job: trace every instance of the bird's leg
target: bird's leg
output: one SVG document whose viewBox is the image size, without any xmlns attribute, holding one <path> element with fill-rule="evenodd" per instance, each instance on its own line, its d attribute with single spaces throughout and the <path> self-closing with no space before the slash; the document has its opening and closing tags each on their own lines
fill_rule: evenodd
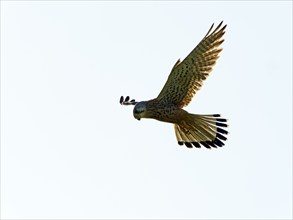
<svg viewBox="0 0 293 220">
<path fill-rule="evenodd" d="M 135 101 L 135 99 L 130 100 L 130 97 L 128 96 L 126 96 L 125 100 L 123 96 L 121 96 L 120 99 L 120 104 L 123 105 L 134 105 L 138 102 Z"/>
</svg>

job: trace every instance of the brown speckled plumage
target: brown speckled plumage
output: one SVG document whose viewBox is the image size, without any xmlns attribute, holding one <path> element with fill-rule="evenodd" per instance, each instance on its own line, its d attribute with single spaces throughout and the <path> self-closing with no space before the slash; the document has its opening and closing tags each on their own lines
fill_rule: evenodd
<svg viewBox="0 0 293 220">
<path fill-rule="evenodd" d="M 191 114 L 181 108 L 188 105 L 197 91 L 201 88 L 203 82 L 208 76 L 216 62 L 222 49 L 218 47 L 225 41 L 222 38 L 225 32 L 226 25 L 222 27 L 222 21 L 212 32 L 213 24 L 207 34 L 183 61 L 178 60 L 173 67 L 165 85 L 157 98 L 148 101 L 138 102 L 134 100 L 129 101 L 129 96 L 124 100 L 122 96 L 119 103 L 127 105 L 135 103 L 134 114 L 135 119 L 146 118 L 150 118 L 174 124 L 176 137 L 179 145 L 185 144 L 188 148 L 194 147 L 198 148 L 202 146 L 209 148 L 223 147 L 223 141 L 227 139 L 224 135 L 229 133 L 220 127 L 227 127 L 226 119 L 221 118 L 219 114 L 209 115 L 205 115 Z"/>
<path fill-rule="evenodd" d="M 160 93 L 157 98 L 159 100 L 166 100 L 176 105 L 181 108 L 188 105 L 197 90 L 199 90 L 203 82 L 212 70 L 212 68 L 215 64 L 217 59 L 219 58 L 219 53 L 223 50 L 218 47 L 225 41 L 221 39 L 225 32 L 226 25 L 221 29 L 222 21 L 215 30 L 211 32 L 213 25 L 207 34 L 195 48 L 182 62 L 177 61 L 171 72 L 165 85 Z"/>
</svg>

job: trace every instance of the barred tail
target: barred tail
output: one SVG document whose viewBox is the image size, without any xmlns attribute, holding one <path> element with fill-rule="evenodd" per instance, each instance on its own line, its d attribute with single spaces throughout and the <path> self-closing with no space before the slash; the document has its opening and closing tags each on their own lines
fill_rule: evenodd
<svg viewBox="0 0 293 220">
<path fill-rule="evenodd" d="M 221 118 L 220 114 L 207 115 L 203 115 L 189 114 L 189 112 L 185 119 L 179 125 L 174 123 L 176 137 L 179 145 L 184 145 L 189 148 L 195 147 L 199 148 L 203 146 L 210 149 L 224 146 L 223 140 L 224 142 L 228 139 L 224 136 L 228 134 L 228 132 L 220 127 L 227 127 L 227 119 Z"/>
</svg>

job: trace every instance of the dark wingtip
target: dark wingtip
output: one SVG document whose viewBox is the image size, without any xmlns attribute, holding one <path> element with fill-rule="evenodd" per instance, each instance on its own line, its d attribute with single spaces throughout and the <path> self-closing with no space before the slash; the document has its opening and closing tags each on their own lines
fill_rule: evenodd
<svg viewBox="0 0 293 220">
<path fill-rule="evenodd" d="M 228 125 L 223 123 L 217 122 L 216 121 L 216 126 L 224 127 L 228 127 Z"/>
<path fill-rule="evenodd" d="M 228 131 L 227 131 L 223 129 L 218 127 L 217 130 L 218 133 L 224 134 L 228 134 Z"/>
<path fill-rule="evenodd" d="M 194 142 L 186 142 L 178 141 L 178 143 L 180 146 L 184 145 L 188 148 L 193 148 L 193 145 L 196 148 L 201 148 L 201 145 L 206 148 L 209 149 L 221 147 L 225 145 L 220 139 L 225 140 L 227 140 L 227 138 L 219 134 L 217 134 L 217 138 L 212 141 L 208 141 Z"/>
<path fill-rule="evenodd" d="M 186 147 L 191 148 L 193 147 L 191 143 L 187 142 L 184 143 Z"/>
<path fill-rule="evenodd" d="M 213 140 L 213 143 L 216 145 L 220 147 L 224 146 L 224 143 L 217 138 Z"/>
<path fill-rule="evenodd" d="M 121 96 L 120 99 L 120 104 L 123 105 L 134 105 L 138 102 L 135 101 L 135 99 L 130 100 L 130 97 L 128 96 L 126 96 L 125 100 L 123 96 Z"/>
<path fill-rule="evenodd" d="M 217 147 L 212 141 L 206 141 L 206 145 L 207 144 L 212 147 L 214 148 L 218 148 Z"/>
<path fill-rule="evenodd" d="M 221 122 L 227 122 L 227 119 L 221 118 L 216 118 L 216 121 Z"/>
<path fill-rule="evenodd" d="M 207 143 L 205 142 L 207 141 L 202 141 L 199 143 L 208 149 L 211 149 L 211 146 Z"/>
<path fill-rule="evenodd" d="M 200 144 L 197 142 L 190 142 L 192 143 L 194 147 L 199 148 L 201 148 Z"/>
<path fill-rule="evenodd" d="M 219 133 L 217 133 L 216 137 L 224 141 L 228 140 L 227 139 L 227 138 Z"/>
</svg>

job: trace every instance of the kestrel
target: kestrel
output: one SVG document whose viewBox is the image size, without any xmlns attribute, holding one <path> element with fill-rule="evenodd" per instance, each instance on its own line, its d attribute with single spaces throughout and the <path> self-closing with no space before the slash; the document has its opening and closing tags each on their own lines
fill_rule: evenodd
<svg viewBox="0 0 293 220">
<path fill-rule="evenodd" d="M 223 20 L 212 32 L 213 24 L 206 35 L 200 42 L 182 62 L 178 60 L 173 67 L 169 76 L 162 90 L 159 94 L 157 98 L 147 101 L 136 102 L 133 98 L 131 101 L 128 95 L 125 99 L 122 95 L 120 99 L 120 104 L 125 105 L 135 105 L 133 112 L 134 118 L 139 120 L 142 118 L 152 118 L 164 122 L 173 123 L 177 140 L 179 145 L 184 145 L 189 148 L 195 147 L 199 148 L 203 146 L 210 149 L 224 146 L 225 136 L 229 133 L 222 128 L 227 126 L 227 120 L 223 118 L 218 114 L 203 115 L 199 114 L 192 114 L 182 109 L 189 104 L 195 94 L 201 87 L 204 81 L 212 70 L 222 50 L 219 46 L 225 41 L 222 38 L 225 32 L 226 25 L 222 27 Z"/>
</svg>

